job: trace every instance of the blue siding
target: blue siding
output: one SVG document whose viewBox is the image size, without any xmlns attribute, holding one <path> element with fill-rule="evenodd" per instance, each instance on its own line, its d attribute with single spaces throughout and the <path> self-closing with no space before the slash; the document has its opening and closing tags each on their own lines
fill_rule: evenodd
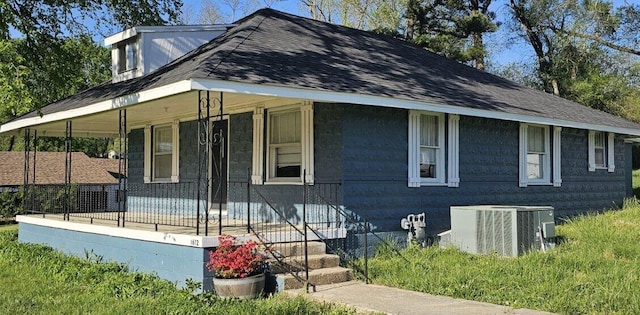
<svg viewBox="0 0 640 315">
<path fill-rule="evenodd" d="M 250 111 L 249 113 L 245 113 L 230 115 L 229 122 L 229 180 L 230 182 L 237 181 L 241 181 L 246 182 L 248 179 L 248 173 L 252 165 L 253 139 L 253 121 L 252 114 Z"/>
<path fill-rule="evenodd" d="M 22 223 L 20 223 L 19 242 L 44 244 L 52 247 L 64 253 L 84 258 L 86 251 L 103 257 L 107 261 L 114 261 L 125 264 L 133 271 L 155 273 L 160 277 L 176 283 L 180 287 L 184 286 L 187 278 L 203 283 L 205 290 L 211 290 L 212 284 L 212 274 L 206 270 L 205 264 L 208 260 L 208 249 L 160 243 L 81 232 Z"/>
<path fill-rule="evenodd" d="M 462 116 L 460 120 L 460 187 L 427 186 L 416 188 L 407 188 L 408 110 L 359 105 L 315 103 L 314 107 L 315 183 L 341 183 L 342 205 L 348 210 L 365 217 L 380 231 L 399 230 L 399 220 L 410 213 L 426 212 L 428 216 L 429 232 L 435 233 L 449 228 L 449 206 L 454 205 L 491 204 L 550 205 L 555 207 L 557 216 L 567 216 L 591 210 L 600 210 L 618 206 L 622 203 L 626 191 L 625 150 L 622 135 L 615 138 L 616 170 L 613 174 L 603 170 L 588 173 L 587 130 L 562 128 L 562 187 L 542 186 L 518 187 L 518 158 L 519 124 L 515 122 Z M 231 184 L 235 181 L 246 182 L 252 159 L 252 112 L 231 115 L 229 121 L 229 176 Z M 180 180 L 196 177 L 197 163 L 195 136 L 197 128 L 196 122 L 181 123 L 180 134 Z M 266 185 L 258 188 L 274 202 L 290 209 L 292 219 L 300 215 L 294 209 L 300 201 L 300 187 L 292 185 Z M 141 181 L 143 134 L 142 130 L 133 130 L 130 135 L 130 182 Z M 228 196 L 231 202 L 245 202 L 247 193 L 233 189 Z"/>
<path fill-rule="evenodd" d="M 180 181 L 196 181 L 198 172 L 198 148 L 197 139 L 198 125 L 197 121 L 189 121 L 187 122 L 181 122 L 179 128 L 179 167 Z M 129 182 L 134 183 L 142 183 L 144 174 L 144 129 L 132 129 L 129 134 L 128 168 Z"/>
<path fill-rule="evenodd" d="M 353 105 L 343 105 L 343 151 L 344 205 L 348 210 L 367 217 L 379 231 L 399 230 L 400 219 L 410 213 L 427 212 L 429 233 L 436 233 L 450 228 L 449 207 L 453 205 L 491 204 L 550 205 L 555 207 L 557 216 L 567 216 L 591 210 L 601 210 L 621 205 L 625 194 L 624 146 L 621 137 L 617 137 L 615 147 L 616 173 L 608 173 L 605 169 L 588 173 L 587 131 L 568 128 L 562 130 L 562 187 L 544 186 L 531 186 L 523 188 L 518 186 L 518 144 L 519 123 L 513 122 L 462 116 L 460 120 L 460 188 L 428 186 L 416 188 L 407 187 L 407 110 Z"/>
<path fill-rule="evenodd" d="M 135 129 L 131 130 L 128 136 L 128 159 L 127 163 L 128 173 L 128 178 L 127 179 L 129 183 L 143 183 L 144 169 L 144 129 Z"/>
<path fill-rule="evenodd" d="M 179 171 L 180 181 L 186 181 L 193 182 L 197 181 L 198 173 L 198 121 L 189 121 L 187 122 L 181 122 L 179 128 Z M 206 164 L 201 167 L 206 167 Z M 202 152 L 200 155 L 203 156 Z"/>
<path fill-rule="evenodd" d="M 343 165 L 344 165 L 342 152 L 343 148 L 343 127 L 344 121 L 342 118 L 344 114 L 344 106 L 339 104 L 314 104 L 314 143 L 315 181 L 318 183 L 338 183 L 342 182 Z"/>
<path fill-rule="evenodd" d="M 180 122 L 179 131 L 179 175 L 180 179 L 178 184 L 164 183 L 155 183 L 143 184 L 144 168 L 144 156 L 150 152 L 144 152 L 144 129 L 133 129 L 129 134 L 128 184 L 137 184 L 137 186 L 130 185 L 128 190 L 127 211 L 132 212 L 159 211 L 176 212 L 186 215 L 195 215 L 197 202 L 198 146 L 197 142 L 198 122 L 194 121 Z"/>
</svg>

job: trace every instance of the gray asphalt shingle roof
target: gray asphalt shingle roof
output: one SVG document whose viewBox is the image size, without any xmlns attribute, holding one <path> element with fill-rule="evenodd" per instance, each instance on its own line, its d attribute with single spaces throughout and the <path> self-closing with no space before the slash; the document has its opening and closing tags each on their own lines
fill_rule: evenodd
<svg viewBox="0 0 640 315">
<path fill-rule="evenodd" d="M 237 22 L 237 26 L 215 39 L 145 77 L 117 83 L 106 83 L 44 107 L 41 113 L 48 114 L 75 108 L 188 79 L 210 79 L 325 91 L 353 93 L 486 110 L 500 113 L 522 115 L 625 128 L 638 129 L 640 125 L 612 115 L 539 91 L 528 88 L 437 55 L 403 41 L 372 33 L 312 20 L 269 9 L 263 9 Z M 34 112 L 23 117 L 36 116 Z"/>
<path fill-rule="evenodd" d="M 118 184 L 118 160 L 114 160 L 95 158 L 91 158 L 81 152 L 72 152 L 71 183 L 84 184 Z M 65 172 L 66 152 L 50 152 L 40 151 L 36 153 L 35 180 L 35 184 L 65 184 Z M 24 152 L 10 151 L 0 151 L 0 186 L 21 186 L 24 182 Z M 34 178 L 30 178 L 31 183 Z M 29 158 L 33 159 L 33 155 Z M 123 177 L 127 175 L 122 174 Z"/>
</svg>

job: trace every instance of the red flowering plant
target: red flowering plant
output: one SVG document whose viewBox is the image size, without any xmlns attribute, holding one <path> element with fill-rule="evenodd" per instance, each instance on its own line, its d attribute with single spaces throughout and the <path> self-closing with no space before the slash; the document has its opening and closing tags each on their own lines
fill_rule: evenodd
<svg viewBox="0 0 640 315">
<path fill-rule="evenodd" d="M 248 240 L 243 245 L 238 245 L 236 236 L 225 234 L 218 237 L 219 245 L 217 249 L 209 252 L 210 261 L 205 264 L 208 270 L 215 273 L 215 277 L 227 279 L 236 278 L 244 278 L 262 273 L 265 256 L 258 251 L 258 243 L 252 240 Z"/>
</svg>

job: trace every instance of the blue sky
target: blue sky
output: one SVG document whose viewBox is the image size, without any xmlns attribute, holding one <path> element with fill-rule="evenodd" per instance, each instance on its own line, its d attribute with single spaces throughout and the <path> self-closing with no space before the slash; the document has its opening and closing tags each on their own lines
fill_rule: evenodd
<svg viewBox="0 0 640 315">
<path fill-rule="evenodd" d="M 488 44 L 487 48 L 493 57 L 489 62 L 497 66 L 501 65 L 505 65 L 512 62 L 518 62 L 526 60 L 534 60 L 535 56 L 533 51 L 529 45 L 522 40 L 517 39 L 513 33 L 504 25 L 496 32 L 485 37 L 485 43 Z M 301 0 L 286 0 L 275 3 L 271 8 L 298 15 L 305 16 L 309 16 L 308 12 L 301 7 Z M 503 21 L 508 9 L 508 0 L 494 0 L 491 5 L 490 9 L 496 13 L 498 21 Z M 191 10 L 192 15 L 198 11 L 203 1 L 197 0 L 184 0 L 184 9 L 187 11 Z M 218 3 L 220 9 L 225 14 L 232 15 L 229 7 L 219 0 L 209 0 Z M 636 4 L 639 0 L 613 0 L 615 7 L 625 3 Z M 236 20 L 243 16 L 236 16 Z M 235 19 L 229 19 L 230 22 Z"/>
</svg>

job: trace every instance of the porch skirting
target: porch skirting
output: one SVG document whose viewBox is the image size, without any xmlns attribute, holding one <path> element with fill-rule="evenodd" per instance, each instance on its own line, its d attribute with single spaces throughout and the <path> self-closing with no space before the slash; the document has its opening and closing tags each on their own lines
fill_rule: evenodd
<svg viewBox="0 0 640 315">
<path fill-rule="evenodd" d="M 32 216 L 21 215 L 16 218 L 19 224 L 19 241 L 25 243 L 44 244 L 64 253 L 85 258 L 87 254 L 100 256 L 103 261 L 113 261 L 127 265 L 129 270 L 156 274 L 161 278 L 171 281 L 179 287 L 185 287 L 187 278 L 202 283 L 204 290 L 212 290 L 213 274 L 205 269 L 205 264 L 209 259 L 209 250 L 215 249 L 219 245 L 217 236 L 203 236 L 145 230 L 66 221 Z M 268 239 L 278 242 L 295 242 L 302 241 L 299 236 L 273 231 L 265 235 Z M 346 229 L 325 229 L 318 232 L 326 239 L 337 239 L 346 237 Z M 236 235 L 241 242 L 250 239 L 258 240 L 252 235 L 246 234 Z M 317 236 L 312 234 L 309 240 L 318 240 Z"/>
<path fill-rule="evenodd" d="M 18 216 L 19 228 L 19 241 L 26 243 L 44 244 L 64 253 L 80 257 L 85 257 L 87 253 L 101 257 L 105 261 L 113 261 L 127 265 L 130 270 L 151 273 L 156 273 L 159 277 L 176 283 L 178 287 L 183 287 L 187 278 L 203 283 L 203 290 L 211 290 L 212 276 L 204 267 L 205 259 L 208 260 L 208 250 L 212 249 L 219 243 L 216 236 L 199 236 L 185 235 L 85 224 L 22 216 Z"/>
</svg>

